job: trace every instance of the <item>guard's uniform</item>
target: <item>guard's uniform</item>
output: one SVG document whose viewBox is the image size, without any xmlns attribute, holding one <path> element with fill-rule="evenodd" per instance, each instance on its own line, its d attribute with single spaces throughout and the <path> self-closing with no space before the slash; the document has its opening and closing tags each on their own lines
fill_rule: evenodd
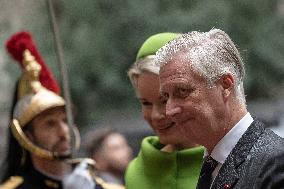
<svg viewBox="0 0 284 189">
<path fill-rule="evenodd" d="M 29 129 L 29 125 L 37 116 L 45 111 L 55 108 L 65 108 L 65 101 L 59 94 L 59 88 L 40 56 L 35 46 L 29 33 L 25 32 L 20 32 L 11 37 L 6 44 L 7 49 L 14 59 L 18 61 L 23 70 L 21 78 L 18 81 L 16 93 L 11 118 L 9 144 L 7 160 L 7 169 L 4 173 L 4 179 L 10 178 L 0 186 L 0 189 L 62 189 L 63 185 L 62 181 L 42 173 L 35 169 L 32 164 L 30 166 L 27 162 L 32 162 L 28 154 L 32 154 L 41 158 L 58 161 L 59 159 L 63 161 L 70 156 L 61 156 L 56 152 L 52 152 L 45 149 L 32 142 L 26 134 L 24 129 Z M 95 189 L 122 189 L 123 187 L 106 183 L 101 179 L 94 176 Z M 75 178 L 71 184 L 72 187 L 74 183 L 82 184 Z M 91 178 L 88 186 L 90 188 L 94 187 Z M 76 140 L 73 144 L 77 144 Z"/>
<path fill-rule="evenodd" d="M 41 173 L 32 167 L 30 170 L 29 170 L 21 176 L 13 176 L 8 180 L 0 186 L 0 189 L 63 189 L 63 186 L 61 181 L 57 179 L 49 177 Z M 101 185 L 97 184 L 96 183 L 95 189 L 104 189 Z"/>
<path fill-rule="evenodd" d="M 62 183 L 60 180 L 54 179 L 50 177 L 46 176 L 33 168 L 31 168 L 31 169 L 24 173 L 23 176 L 16 176 L 12 177 L 5 183 L 3 185 L 1 189 L 62 189 Z M 6 187 L 5 185 L 6 183 Z"/>
</svg>

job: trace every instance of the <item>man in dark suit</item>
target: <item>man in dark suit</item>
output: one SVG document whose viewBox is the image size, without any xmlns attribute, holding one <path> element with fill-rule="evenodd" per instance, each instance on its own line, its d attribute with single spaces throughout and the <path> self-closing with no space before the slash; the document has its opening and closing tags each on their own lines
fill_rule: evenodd
<svg viewBox="0 0 284 189">
<path fill-rule="evenodd" d="M 273 173 L 277 172 L 273 167 L 272 159 L 284 151 L 284 140 L 269 130 L 256 118 L 251 116 L 247 110 L 243 86 L 243 82 L 245 73 L 243 62 L 239 53 L 233 42 L 227 34 L 221 30 L 217 29 L 213 29 L 208 32 L 192 32 L 170 42 L 160 49 L 157 53 L 156 63 L 161 66 L 160 73 L 161 94 L 165 98 L 166 104 L 166 115 L 171 117 L 180 130 L 183 135 L 206 147 L 206 151 L 204 155 L 204 161 L 197 187 L 198 189 L 217 188 L 258 188 L 270 183 L 268 169 Z M 283 180 L 283 175 L 280 170 L 279 179 Z"/>
</svg>

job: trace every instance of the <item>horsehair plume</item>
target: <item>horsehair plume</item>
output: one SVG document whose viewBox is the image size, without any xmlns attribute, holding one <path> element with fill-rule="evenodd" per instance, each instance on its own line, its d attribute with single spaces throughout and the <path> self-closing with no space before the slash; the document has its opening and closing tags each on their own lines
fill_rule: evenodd
<svg viewBox="0 0 284 189">
<path fill-rule="evenodd" d="M 14 59 L 17 60 L 21 67 L 22 69 L 23 67 L 23 56 L 24 52 L 26 49 L 30 51 L 33 56 L 34 56 L 36 61 L 40 64 L 41 68 L 41 71 L 39 76 L 39 80 L 42 85 L 43 86 L 49 90 L 50 90 L 58 94 L 60 93 L 60 89 L 57 83 L 53 77 L 47 66 L 45 64 L 37 50 L 36 46 L 32 39 L 31 35 L 27 32 L 23 31 L 15 34 L 10 37 L 6 42 L 6 48 L 7 50 Z"/>
</svg>

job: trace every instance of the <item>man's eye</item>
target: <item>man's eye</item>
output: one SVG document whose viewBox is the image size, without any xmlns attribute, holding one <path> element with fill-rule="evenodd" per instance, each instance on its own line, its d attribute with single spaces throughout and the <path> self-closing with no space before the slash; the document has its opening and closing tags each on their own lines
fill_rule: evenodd
<svg viewBox="0 0 284 189">
<path fill-rule="evenodd" d="M 52 127 L 57 123 L 53 120 L 47 120 L 47 122 L 46 122 L 48 126 L 48 127 Z"/>
<path fill-rule="evenodd" d="M 166 104 L 168 99 L 163 97 L 163 96 L 160 97 L 160 101 L 162 104 Z"/>
<path fill-rule="evenodd" d="M 167 101 L 169 97 L 169 94 L 167 93 L 163 93 L 162 91 L 161 96 L 162 101 Z"/>
<path fill-rule="evenodd" d="M 191 90 L 189 89 L 179 88 L 178 91 L 178 96 L 182 98 L 185 98 L 190 94 Z"/>
<path fill-rule="evenodd" d="M 61 120 L 65 123 L 68 123 L 67 117 L 65 117 Z"/>
</svg>

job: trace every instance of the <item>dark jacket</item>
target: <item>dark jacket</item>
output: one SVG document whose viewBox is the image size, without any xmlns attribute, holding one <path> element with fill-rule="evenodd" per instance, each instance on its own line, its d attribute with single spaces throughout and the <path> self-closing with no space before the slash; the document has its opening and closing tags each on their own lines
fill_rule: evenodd
<svg viewBox="0 0 284 189">
<path fill-rule="evenodd" d="M 270 130 L 265 128 L 264 124 L 256 119 L 253 122 L 247 130 L 243 135 L 225 161 L 214 181 L 211 188 L 214 189 L 226 189 L 230 188 L 239 189 L 255 189 L 260 187 L 264 182 L 271 182 L 271 180 L 265 180 L 263 177 L 268 174 L 273 167 L 274 166 L 273 161 L 275 158 L 284 153 L 284 139 L 280 137 L 274 133 Z M 278 178 L 284 182 L 284 174 L 282 174 L 282 178 Z M 269 174 L 270 177 L 274 177 L 273 175 Z M 284 188 L 284 183 L 281 187 Z"/>
<path fill-rule="evenodd" d="M 1 189 L 63 189 L 62 182 L 53 178 L 47 176 L 41 173 L 32 167 L 27 171 L 25 172 L 20 176 L 16 176 L 10 177 L 10 178 L 7 182 L 0 186 Z M 98 183 L 95 188 L 96 189 L 103 189 Z"/>
<path fill-rule="evenodd" d="M 23 175 L 19 176 L 17 176 L 17 182 L 13 187 L 13 188 L 20 189 L 62 189 L 62 182 L 58 180 L 51 178 L 43 174 L 31 167 L 28 171 L 24 172 Z M 13 179 L 9 179 L 11 180 L 7 182 L 13 182 Z M 6 188 L 4 187 L 3 187 L 4 189 Z"/>
</svg>

